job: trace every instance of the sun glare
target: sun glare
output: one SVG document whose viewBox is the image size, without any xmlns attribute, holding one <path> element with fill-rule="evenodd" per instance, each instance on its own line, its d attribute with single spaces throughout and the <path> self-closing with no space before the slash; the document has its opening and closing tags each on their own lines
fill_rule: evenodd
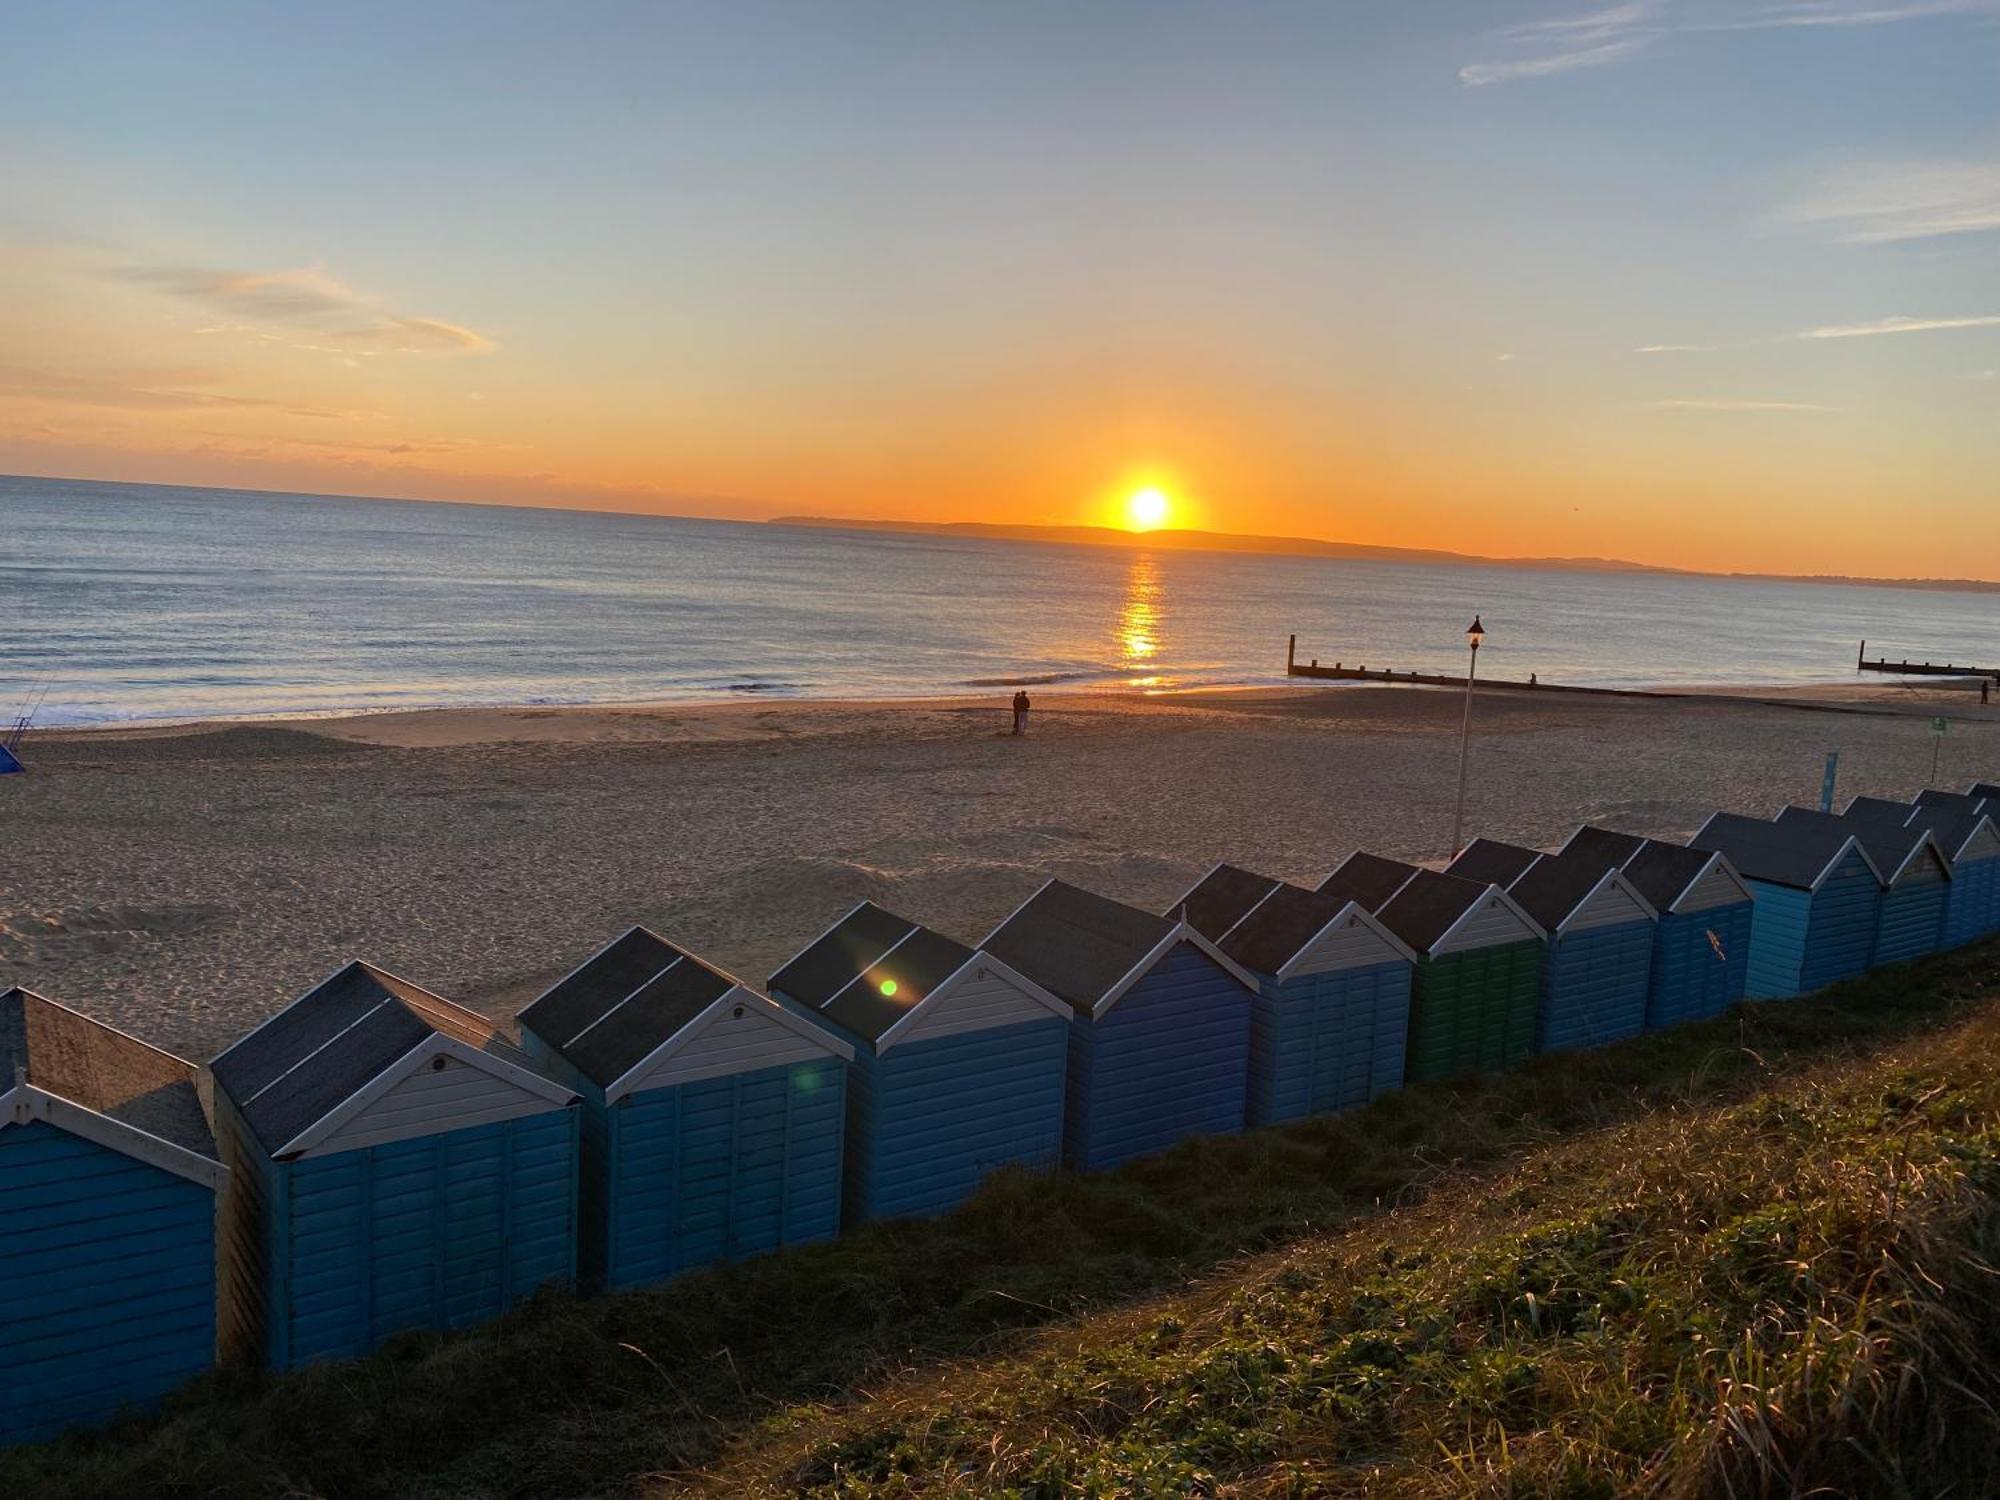
<svg viewBox="0 0 2000 1500">
<path fill-rule="evenodd" d="M 1142 531 L 1156 529 L 1165 523 L 1171 510 L 1168 496 L 1158 487 L 1147 487 L 1135 491 L 1126 502 L 1127 525 L 1131 530 Z"/>
</svg>

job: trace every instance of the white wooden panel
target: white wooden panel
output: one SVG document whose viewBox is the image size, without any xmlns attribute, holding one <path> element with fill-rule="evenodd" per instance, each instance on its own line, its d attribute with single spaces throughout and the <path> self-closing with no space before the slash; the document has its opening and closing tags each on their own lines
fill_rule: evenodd
<svg viewBox="0 0 2000 1500">
<path fill-rule="evenodd" d="M 1728 867 L 1719 862 L 1712 862 L 1672 909 L 1679 913 L 1694 913 L 1739 903 L 1751 897 L 1748 889 L 1732 875 Z"/>
<path fill-rule="evenodd" d="M 1593 892 L 1563 926 L 1564 933 L 1589 931 L 1649 919 L 1649 914 L 1640 900 L 1627 888 L 1614 881 L 1605 881 Z"/>
<path fill-rule="evenodd" d="M 700 1079 L 819 1059 L 830 1055 L 833 1049 L 804 1035 L 770 1016 L 768 1002 L 747 1003 L 714 1009 L 707 1023 L 666 1059 L 625 1086 L 625 1092 L 664 1087 Z"/>
<path fill-rule="evenodd" d="M 1317 974 L 1402 960 L 1405 956 L 1377 930 L 1357 916 L 1349 915 L 1310 942 L 1286 967 L 1288 974 Z"/>
<path fill-rule="evenodd" d="M 927 1001 L 893 1045 L 996 1028 L 1056 1016 L 1046 1005 L 1003 976 L 975 963 L 974 968 Z"/>
<path fill-rule="evenodd" d="M 1500 945 L 1538 938 L 1539 934 L 1500 896 L 1489 893 L 1433 951 L 1443 953 Z"/>
<path fill-rule="evenodd" d="M 441 1055 L 419 1060 L 413 1072 L 393 1085 L 323 1140 L 299 1154 L 305 1159 L 544 1113 L 563 1107 L 454 1057 Z"/>
</svg>

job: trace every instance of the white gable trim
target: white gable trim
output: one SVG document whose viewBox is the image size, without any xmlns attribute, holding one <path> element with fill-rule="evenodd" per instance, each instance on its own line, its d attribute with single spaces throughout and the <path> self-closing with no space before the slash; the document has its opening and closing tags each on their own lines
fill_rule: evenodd
<svg viewBox="0 0 2000 1500">
<path fill-rule="evenodd" d="M 468 1045 L 449 1035 L 433 1032 L 376 1075 L 361 1088 L 321 1116 L 272 1155 L 280 1160 L 303 1154 L 330 1137 L 398 1083 L 411 1076 L 434 1056 L 449 1056 L 546 1102 L 552 1109 L 565 1108 L 578 1102 L 579 1095 L 537 1073 Z"/>
<path fill-rule="evenodd" d="M 27 1083 L 21 1083 L 0 1094 L 0 1129 L 42 1121 L 75 1136 L 219 1192 L 227 1182 L 228 1169 L 223 1163 Z"/>
<path fill-rule="evenodd" d="M 738 982 L 605 1088 L 606 1104 L 615 1103 L 657 1068 L 687 1046 L 721 1016 L 740 1005 L 757 1009 L 764 1016 L 844 1061 L 853 1061 L 854 1047 L 788 1008 Z"/>
<path fill-rule="evenodd" d="M 1635 902 L 1648 920 L 1657 920 L 1659 912 L 1616 868 L 1606 869 L 1602 877 L 1556 926 L 1555 935 L 1564 934 L 1576 919 L 1608 885 Z"/>
<path fill-rule="evenodd" d="M 1257 982 L 1246 970 L 1222 953 L 1219 948 L 1184 921 L 1180 921 L 1093 1005 L 1090 1012 L 1093 1019 L 1101 1018 L 1180 942 L 1190 943 L 1215 962 L 1248 991 L 1254 994 L 1258 988 Z"/>
<path fill-rule="evenodd" d="M 964 963 L 900 1018 L 877 1039 L 875 1050 L 878 1055 L 895 1045 L 917 1024 L 920 1016 L 932 1008 L 969 978 L 983 971 L 998 978 L 1053 1014 L 1067 1021 L 1075 1014 L 1069 1005 L 1013 968 L 981 950 L 976 950 Z"/>
<path fill-rule="evenodd" d="M 1952 863 L 1933 833 L 1926 829 L 1920 839 L 1916 842 L 1891 876 L 1888 883 L 1892 885 L 1899 881 L 1924 852 L 1928 848 L 1940 863 L 1944 876 L 1948 881 L 1954 874 Z"/>
<path fill-rule="evenodd" d="M 1488 883 L 1485 896 L 1472 902 L 1431 946 L 1429 951 L 1434 954 L 1444 951 L 1459 928 L 1465 925 L 1493 898 L 1497 898 L 1527 929 L 1527 936 L 1546 942 L 1550 934 L 1500 886 Z"/>
<path fill-rule="evenodd" d="M 1727 857 L 1719 851 L 1711 851 L 1706 862 L 1668 904 L 1668 912 L 1677 911 L 1681 903 L 1713 872 L 1722 874 L 1747 902 L 1755 899 L 1744 878 Z"/>
<path fill-rule="evenodd" d="M 1356 920 L 1383 941 L 1400 957 L 1412 963 L 1417 961 L 1416 952 L 1392 932 L 1372 913 L 1355 901 L 1348 900 L 1325 925 L 1299 947 L 1273 977 L 1280 981 L 1288 980 L 1298 972 L 1298 966 L 1317 944 L 1336 928 Z"/>
<path fill-rule="evenodd" d="M 1984 814 L 1980 814 L 1952 857 L 1955 863 L 1963 859 L 1968 851 L 1981 839 L 1982 833 L 1987 835 L 1988 852 L 1983 858 L 2000 857 L 2000 825 Z"/>
<path fill-rule="evenodd" d="M 1808 889 L 1815 894 L 1837 867 L 1844 861 L 1850 848 L 1861 855 L 1862 861 L 1880 885 L 1885 887 L 1890 883 L 1855 836 L 1849 836 L 1816 876 Z"/>
</svg>

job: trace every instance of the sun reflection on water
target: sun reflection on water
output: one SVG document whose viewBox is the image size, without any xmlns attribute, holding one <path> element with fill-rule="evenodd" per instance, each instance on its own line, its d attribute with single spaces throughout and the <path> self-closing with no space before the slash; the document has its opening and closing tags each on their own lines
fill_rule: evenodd
<svg viewBox="0 0 2000 1500">
<path fill-rule="evenodd" d="M 1156 660 L 1163 648 L 1163 592 L 1158 566 L 1151 554 L 1141 551 L 1134 556 L 1128 574 L 1117 627 L 1122 666 L 1129 670 L 1158 665 Z M 1158 678 L 1148 677 L 1135 684 L 1142 686 L 1157 683 Z"/>
</svg>

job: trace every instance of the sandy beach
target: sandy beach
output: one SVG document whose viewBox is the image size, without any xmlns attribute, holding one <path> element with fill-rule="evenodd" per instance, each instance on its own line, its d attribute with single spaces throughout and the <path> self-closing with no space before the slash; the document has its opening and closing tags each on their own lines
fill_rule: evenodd
<svg viewBox="0 0 2000 1500">
<path fill-rule="evenodd" d="M 1313 880 L 1355 848 L 1435 862 L 1449 843 L 1461 699 L 1452 691 L 1362 687 L 1160 696 L 1040 696 L 1026 740 L 1005 735 L 1004 699 L 451 710 L 353 718 L 34 734 L 22 749 L 32 774 L 0 780 L 0 984 L 26 985 L 200 1060 L 350 958 L 365 958 L 500 1017 L 511 1013 L 629 924 L 645 922 L 755 982 L 864 896 L 975 941 L 1051 874 L 1157 908 L 1220 858 Z M 1951 714 L 1940 780 L 2000 776 L 2000 711 L 1951 686 L 1860 685 L 1696 701 L 1489 693 L 1478 701 L 1468 831 L 1536 844 L 1557 843 L 1581 820 L 1684 836 L 1717 807 L 1768 814 L 1788 801 L 1816 802 L 1825 753 L 1841 751 L 1840 794 L 1908 795 L 1929 782 L 1933 714 Z"/>
</svg>

